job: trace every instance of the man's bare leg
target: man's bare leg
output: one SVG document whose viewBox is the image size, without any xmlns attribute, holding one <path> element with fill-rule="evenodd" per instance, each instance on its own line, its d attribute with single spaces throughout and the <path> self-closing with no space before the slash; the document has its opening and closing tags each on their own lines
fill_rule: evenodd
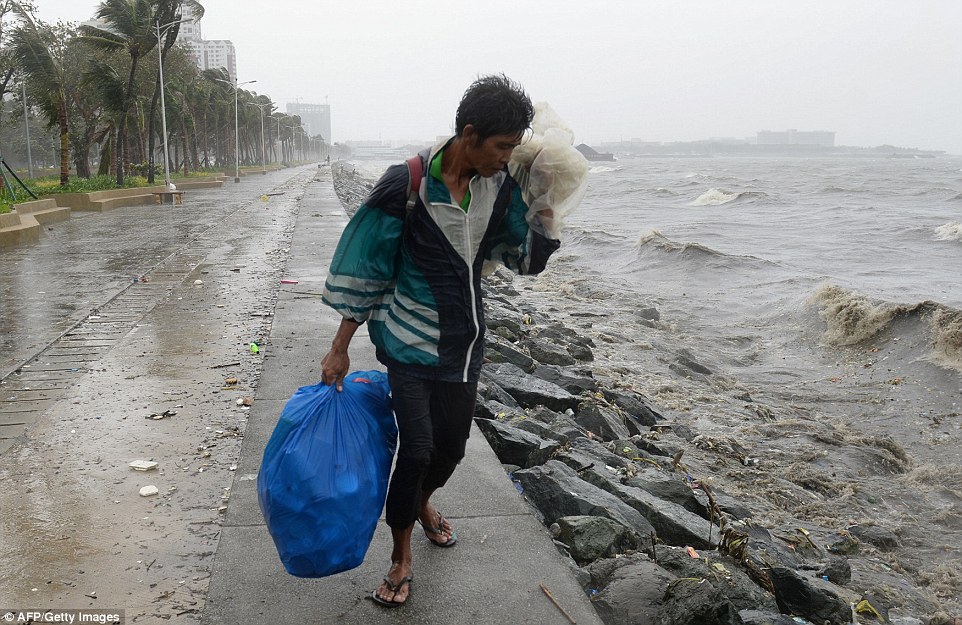
<svg viewBox="0 0 962 625">
<path fill-rule="evenodd" d="M 392 564 L 386 576 L 387 581 L 383 581 L 376 591 L 376 596 L 386 602 L 402 604 L 407 600 L 410 592 L 410 583 L 401 583 L 406 577 L 413 576 L 411 540 L 413 529 L 413 524 L 403 529 L 392 529 L 393 547 L 391 558 Z M 392 591 L 392 586 L 397 589 Z"/>
</svg>

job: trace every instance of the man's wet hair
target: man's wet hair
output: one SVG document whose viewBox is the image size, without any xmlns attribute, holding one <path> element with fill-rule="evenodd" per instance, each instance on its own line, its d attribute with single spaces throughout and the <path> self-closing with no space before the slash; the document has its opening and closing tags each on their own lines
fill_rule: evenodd
<svg viewBox="0 0 962 625">
<path fill-rule="evenodd" d="M 471 84 L 465 92 L 459 105 L 456 116 L 456 132 L 459 137 L 467 125 L 472 125 L 478 134 L 478 144 L 488 137 L 499 135 L 519 135 L 529 128 L 534 115 L 532 103 L 520 84 L 511 80 L 503 74 L 481 76 Z"/>
</svg>

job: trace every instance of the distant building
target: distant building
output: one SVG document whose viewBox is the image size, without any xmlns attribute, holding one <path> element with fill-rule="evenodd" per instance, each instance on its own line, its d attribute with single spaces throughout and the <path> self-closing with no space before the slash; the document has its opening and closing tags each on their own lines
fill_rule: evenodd
<svg viewBox="0 0 962 625">
<path fill-rule="evenodd" d="M 193 22 L 186 22 L 181 25 L 178 40 L 189 46 L 193 60 L 200 70 L 223 68 L 227 70 L 231 81 L 236 83 L 237 78 L 236 54 L 233 42 L 229 40 L 207 40 L 203 38 L 200 20 Z M 182 17 L 188 19 L 193 17 L 191 6 L 182 5 Z"/>
<path fill-rule="evenodd" d="M 785 131 L 772 131 L 764 130 L 757 132 L 756 145 L 805 145 L 827 147 L 833 147 L 835 142 L 835 131 L 799 131 L 794 129 L 790 129 Z"/>
<path fill-rule="evenodd" d="M 583 143 L 575 147 L 588 161 L 614 161 L 614 155 L 611 153 L 602 153 Z"/>
<path fill-rule="evenodd" d="M 302 124 L 310 124 L 310 132 L 312 136 L 321 135 L 326 143 L 332 144 L 331 123 L 331 117 L 330 106 L 326 104 L 314 104 L 295 102 L 293 103 L 287 103 L 286 110 L 287 114 L 300 116 Z"/>
</svg>

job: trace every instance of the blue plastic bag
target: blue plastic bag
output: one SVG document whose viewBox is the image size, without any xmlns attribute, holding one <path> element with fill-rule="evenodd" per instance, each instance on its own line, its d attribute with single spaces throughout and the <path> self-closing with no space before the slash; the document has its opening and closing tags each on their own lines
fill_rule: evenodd
<svg viewBox="0 0 962 625">
<path fill-rule="evenodd" d="M 334 386 L 321 384 L 299 388 L 287 403 L 265 449 L 257 481 L 259 503 L 277 550 L 288 573 L 300 577 L 324 577 L 354 568 L 361 564 L 372 539 L 385 499 L 391 465 L 397 441 L 397 433 L 386 374 L 377 370 L 350 373 L 345 379 L 342 392 L 337 392 Z"/>
</svg>

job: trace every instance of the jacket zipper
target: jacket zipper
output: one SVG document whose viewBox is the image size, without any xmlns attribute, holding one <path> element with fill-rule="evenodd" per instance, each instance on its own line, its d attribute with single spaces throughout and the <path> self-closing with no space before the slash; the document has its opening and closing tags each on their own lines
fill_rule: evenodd
<svg viewBox="0 0 962 625">
<path fill-rule="evenodd" d="M 480 330 L 479 320 L 478 319 L 475 292 L 473 282 L 473 264 L 465 253 L 467 261 L 469 284 L 470 304 L 472 312 L 472 318 L 475 328 L 475 335 L 471 342 L 467 351 L 462 380 L 466 384 L 468 381 L 468 374 L 473 348 L 477 341 Z M 464 213 L 465 224 L 463 244 L 466 252 L 471 252 L 471 233 L 469 212 L 470 212 L 470 202 L 468 212 Z"/>
</svg>

